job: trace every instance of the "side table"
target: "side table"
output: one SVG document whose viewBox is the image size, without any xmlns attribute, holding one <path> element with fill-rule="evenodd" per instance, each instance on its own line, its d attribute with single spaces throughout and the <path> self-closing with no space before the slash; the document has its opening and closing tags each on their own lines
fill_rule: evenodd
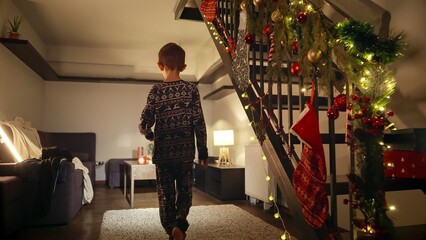
<svg viewBox="0 0 426 240">
<path fill-rule="evenodd" d="M 127 174 L 130 178 L 130 207 L 133 208 L 134 196 L 134 181 L 137 180 L 155 180 L 156 178 L 156 169 L 154 164 L 139 164 L 137 160 L 135 161 L 124 161 L 125 165 L 124 170 L 124 196 L 127 200 Z"/>
</svg>

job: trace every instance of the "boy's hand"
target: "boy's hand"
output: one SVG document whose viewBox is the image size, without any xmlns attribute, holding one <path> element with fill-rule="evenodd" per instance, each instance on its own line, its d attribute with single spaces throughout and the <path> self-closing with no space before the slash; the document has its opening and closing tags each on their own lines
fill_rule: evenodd
<svg viewBox="0 0 426 240">
<path fill-rule="evenodd" d="M 201 160 L 200 158 L 199 162 L 200 166 L 205 169 L 206 168 L 208 167 L 208 160 L 207 159 Z"/>
<path fill-rule="evenodd" d="M 145 138 L 150 141 L 153 141 L 154 139 L 154 133 L 151 131 L 147 131 L 145 134 Z"/>
</svg>

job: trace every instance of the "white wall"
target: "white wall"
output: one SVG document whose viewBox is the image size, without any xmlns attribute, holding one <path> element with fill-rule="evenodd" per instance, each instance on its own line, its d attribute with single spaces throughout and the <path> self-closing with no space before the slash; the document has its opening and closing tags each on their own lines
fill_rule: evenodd
<svg viewBox="0 0 426 240">
<path fill-rule="evenodd" d="M 147 146 L 148 142 L 138 131 L 139 118 L 147 99 L 147 94 L 153 85 L 131 84 L 96 83 L 54 82 L 46 82 L 46 91 L 44 101 L 45 110 L 43 116 L 43 130 L 47 131 L 70 132 L 95 132 L 97 139 L 96 160 L 105 162 L 112 158 L 130 158 L 136 156 L 137 146 Z M 104 166 L 97 166 L 96 180 L 105 180 L 105 175 Z M 207 120 L 209 114 L 209 103 L 201 103 Z"/>
<path fill-rule="evenodd" d="M 245 145 L 250 142 L 249 137 L 255 135 L 249 123 L 247 116 L 236 93 L 234 93 L 219 100 L 212 102 L 212 106 L 211 129 L 214 130 L 226 130 L 230 129 L 234 130 L 234 146 L 229 146 L 231 162 L 233 164 L 244 166 L 245 164 Z M 214 147 L 211 155 L 218 156 L 219 154 L 219 147 Z"/>
<path fill-rule="evenodd" d="M 145 146 L 149 143 L 139 132 L 137 126 L 138 126 L 140 114 L 146 102 L 146 97 L 152 85 L 118 84 L 84 83 L 76 83 L 68 82 L 64 83 L 56 82 L 46 82 L 46 92 L 44 100 L 45 110 L 43 117 L 43 129 L 47 131 L 72 132 L 95 132 L 97 140 L 96 155 L 96 160 L 105 162 L 109 159 L 114 158 L 129 158 L 133 157 L 138 146 Z M 104 166 L 97 167 L 96 180 L 105 180 Z"/>
<path fill-rule="evenodd" d="M 23 117 L 24 119 L 32 122 L 33 126 L 37 127 L 41 127 L 41 117 L 43 109 L 44 81 L 7 49 L 4 45 L 0 44 L 0 121 L 11 120 L 16 116 Z M 7 19 L 13 19 L 13 17 L 20 14 L 13 3 L 10 1 L 0 0 L 0 34 L 4 37 L 6 33 L 7 24 Z M 33 37 L 37 43 L 38 42 L 37 35 L 35 35 L 31 28 L 27 23 L 23 22 L 22 27 L 22 33 Z"/>
</svg>

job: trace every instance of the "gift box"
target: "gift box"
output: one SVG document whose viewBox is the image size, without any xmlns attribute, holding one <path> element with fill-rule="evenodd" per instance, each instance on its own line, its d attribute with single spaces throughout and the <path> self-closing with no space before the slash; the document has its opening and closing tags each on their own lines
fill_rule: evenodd
<svg viewBox="0 0 426 240">
<path fill-rule="evenodd" d="M 426 152 L 402 151 L 385 151 L 384 156 L 385 176 L 392 178 L 411 178 L 426 179 Z"/>
</svg>

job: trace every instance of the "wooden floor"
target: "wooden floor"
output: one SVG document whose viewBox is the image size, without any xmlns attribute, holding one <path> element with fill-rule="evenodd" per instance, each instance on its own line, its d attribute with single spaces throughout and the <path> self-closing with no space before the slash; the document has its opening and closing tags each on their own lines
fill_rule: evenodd
<svg viewBox="0 0 426 240">
<path fill-rule="evenodd" d="M 106 186 L 105 183 L 99 182 L 94 189 L 94 198 L 91 204 L 84 206 L 69 224 L 65 225 L 57 226 L 29 227 L 20 230 L 9 239 L 16 240 L 55 240 L 59 239 L 64 240 L 98 240 L 103 216 L 104 212 L 108 210 L 127 209 L 131 208 L 128 202 L 124 197 L 122 188 L 115 188 L 111 189 Z M 283 228 L 281 222 L 273 217 L 273 211 L 264 211 L 262 205 L 252 205 L 248 200 L 232 201 L 222 202 L 205 193 L 194 188 L 193 193 L 193 206 L 201 205 L 234 204 L 248 211 L 269 223 L 281 229 Z M 158 208 L 157 194 L 154 187 L 148 183 L 143 183 L 142 186 L 135 187 L 135 197 L 134 208 Z"/>
<path fill-rule="evenodd" d="M 22 229 L 10 237 L 11 240 L 55 240 L 59 239 L 64 240 L 98 240 L 103 216 L 104 212 L 108 210 L 126 209 L 130 208 L 128 201 L 123 197 L 123 188 L 115 188 L 111 189 L 106 186 L 104 182 L 98 182 L 94 189 L 95 193 L 92 203 L 83 207 L 70 223 L 66 225 L 57 226 L 27 227 Z M 230 201 L 222 202 L 199 190 L 194 187 L 193 194 L 193 206 L 202 205 L 233 204 L 251 213 L 269 223 L 283 230 L 282 222 L 273 217 L 274 212 L 273 209 L 265 211 L 261 204 L 252 205 L 248 200 Z M 155 187 L 147 182 L 143 182 L 141 185 L 135 188 L 135 197 L 134 208 L 157 208 L 158 204 L 156 194 Z M 401 240 L 426 240 L 425 224 L 420 226 L 408 227 L 399 229 Z M 291 223 L 290 216 L 286 215 L 285 212 L 281 212 L 282 217 L 286 220 L 286 226 L 290 233 L 296 228 Z M 348 233 L 342 233 L 343 240 L 349 239 Z"/>
</svg>

